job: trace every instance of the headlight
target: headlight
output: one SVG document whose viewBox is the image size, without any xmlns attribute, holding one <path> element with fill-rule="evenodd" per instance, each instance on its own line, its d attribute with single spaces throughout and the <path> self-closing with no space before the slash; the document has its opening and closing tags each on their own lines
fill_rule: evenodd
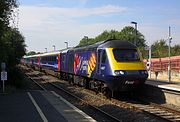
<svg viewBox="0 0 180 122">
<path fill-rule="evenodd" d="M 140 70 L 141 74 L 148 74 L 146 70 L 141 70 L 141 72 Z"/>
<path fill-rule="evenodd" d="M 145 74 L 149 74 L 148 73 L 145 69 L 145 72 L 144 70 Z"/>
<path fill-rule="evenodd" d="M 115 70 L 114 73 L 116 75 L 124 75 L 125 73 L 125 71 L 117 70 Z"/>
</svg>

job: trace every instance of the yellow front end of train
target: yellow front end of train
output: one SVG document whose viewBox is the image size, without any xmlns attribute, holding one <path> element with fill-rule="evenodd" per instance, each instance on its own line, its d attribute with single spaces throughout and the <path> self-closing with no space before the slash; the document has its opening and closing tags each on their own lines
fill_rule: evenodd
<svg viewBox="0 0 180 122">
<path fill-rule="evenodd" d="M 111 90 L 112 89 L 114 91 L 129 91 L 134 90 L 137 88 L 138 88 L 143 85 L 146 80 L 148 76 L 145 65 L 142 59 L 142 57 L 139 50 L 137 49 L 126 49 L 110 48 L 106 48 L 106 51 L 109 63 L 110 69 L 109 75 L 108 77 L 109 81 L 107 83 Z"/>
</svg>

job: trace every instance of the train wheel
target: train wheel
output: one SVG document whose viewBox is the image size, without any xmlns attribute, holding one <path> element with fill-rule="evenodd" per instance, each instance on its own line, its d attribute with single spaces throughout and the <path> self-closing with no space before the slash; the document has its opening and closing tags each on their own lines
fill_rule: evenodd
<svg viewBox="0 0 180 122">
<path fill-rule="evenodd" d="M 71 84 L 71 77 L 69 75 L 67 78 L 69 84 Z"/>
<path fill-rule="evenodd" d="M 73 75 L 68 75 L 68 80 L 69 84 L 73 84 Z"/>
<path fill-rule="evenodd" d="M 88 89 L 89 89 L 89 82 L 90 82 L 88 78 L 85 78 L 84 80 L 85 84 L 85 88 Z"/>
<path fill-rule="evenodd" d="M 98 94 L 99 92 L 98 87 L 95 88 L 95 93 Z"/>
<path fill-rule="evenodd" d="M 105 95 L 107 99 L 111 99 L 113 96 L 113 92 L 107 87 L 105 87 L 104 91 L 104 95 Z"/>
</svg>

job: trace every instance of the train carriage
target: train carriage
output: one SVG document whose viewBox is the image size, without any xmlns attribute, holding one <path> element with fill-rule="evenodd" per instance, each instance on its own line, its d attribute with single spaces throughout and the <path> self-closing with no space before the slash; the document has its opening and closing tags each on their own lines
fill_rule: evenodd
<svg viewBox="0 0 180 122">
<path fill-rule="evenodd" d="M 56 72 L 60 71 L 60 55 L 61 51 L 53 51 L 55 52 L 51 52 L 45 53 L 40 55 L 40 64 L 43 70 L 47 71 L 48 70 L 52 70 Z"/>
<path fill-rule="evenodd" d="M 23 56 L 23 60 L 25 65 L 29 67 L 32 66 L 32 57 L 34 56 L 31 55 L 29 56 Z"/>
<path fill-rule="evenodd" d="M 136 89 L 143 85 L 146 80 L 148 76 L 143 60 L 137 47 L 133 44 L 127 41 L 118 40 L 114 39 L 110 39 L 105 41 L 99 42 L 95 44 L 86 46 L 62 50 L 60 51 L 50 52 L 38 55 L 31 56 L 27 56 L 25 59 L 29 65 L 38 65 L 46 72 L 53 71 L 57 77 L 58 76 L 63 79 L 69 80 L 69 81 L 86 87 L 92 89 L 103 92 L 105 91 L 109 91 L 113 94 L 114 91 L 131 91 Z"/>
<path fill-rule="evenodd" d="M 41 54 L 38 54 L 31 56 L 31 63 L 32 61 L 31 66 L 32 68 L 40 70 L 39 69 L 41 68 L 40 63 L 40 58 Z"/>
</svg>

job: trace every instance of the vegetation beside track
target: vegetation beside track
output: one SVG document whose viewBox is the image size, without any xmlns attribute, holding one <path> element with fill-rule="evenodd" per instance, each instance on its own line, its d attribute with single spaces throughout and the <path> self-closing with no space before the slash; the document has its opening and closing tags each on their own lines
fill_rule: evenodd
<svg viewBox="0 0 180 122">
<path fill-rule="evenodd" d="M 29 78 L 26 77 L 24 73 L 19 66 L 16 66 L 14 69 L 9 72 L 9 75 L 13 77 L 8 77 L 9 79 L 7 83 L 5 80 L 5 91 L 6 93 L 10 93 L 18 91 L 27 90 L 39 90 L 39 86 L 38 88 Z"/>
<path fill-rule="evenodd" d="M 6 65 L 5 71 L 7 72 L 7 81 L 5 81 L 5 84 L 7 88 L 12 89 L 20 88 L 24 87 L 25 84 L 24 84 L 22 76 L 18 68 L 16 67 L 19 63 L 22 56 L 25 55 L 25 51 L 26 51 L 25 47 L 26 47 L 23 35 L 21 33 L 18 29 L 18 25 L 15 24 L 17 11 L 16 11 L 19 5 L 18 0 L 1 0 L 0 3 L 0 46 L 0 67 L 2 62 L 4 62 Z M 1 72 L 3 70 L 1 69 L 0 69 Z"/>
</svg>

